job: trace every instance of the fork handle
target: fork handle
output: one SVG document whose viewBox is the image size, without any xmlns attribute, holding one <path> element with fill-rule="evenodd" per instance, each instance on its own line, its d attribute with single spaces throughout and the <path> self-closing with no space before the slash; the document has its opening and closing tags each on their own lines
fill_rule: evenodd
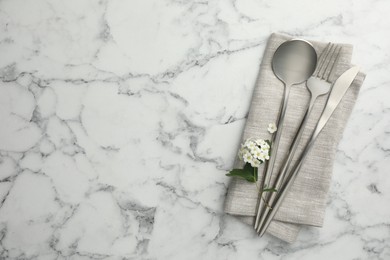
<svg viewBox="0 0 390 260">
<path fill-rule="evenodd" d="M 285 176 L 297 149 L 303 133 L 305 129 L 308 119 L 314 106 L 315 102 L 320 95 L 315 95 L 311 94 L 311 96 L 309 104 L 305 114 L 300 125 L 296 135 L 294 138 L 289 150 L 288 156 L 285 160 L 282 167 L 280 174 L 282 175 L 282 177 L 281 181 L 284 181 Z M 278 187 L 282 184 L 280 183 L 274 186 Z"/>
</svg>

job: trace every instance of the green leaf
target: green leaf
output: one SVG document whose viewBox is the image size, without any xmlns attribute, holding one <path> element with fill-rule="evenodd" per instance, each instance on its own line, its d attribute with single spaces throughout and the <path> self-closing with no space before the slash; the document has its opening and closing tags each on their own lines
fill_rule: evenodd
<svg viewBox="0 0 390 260">
<path fill-rule="evenodd" d="M 274 188 L 265 188 L 264 187 L 263 192 L 276 192 L 278 191 Z"/>
<path fill-rule="evenodd" d="M 248 163 L 247 162 L 244 166 L 243 170 L 249 172 L 251 172 L 252 174 L 253 170 L 253 167 Z"/>
<path fill-rule="evenodd" d="M 258 178 L 258 168 L 253 167 L 248 163 L 246 163 L 243 170 L 249 172 L 247 173 L 251 173 L 253 177 L 253 182 L 257 182 Z"/>
<path fill-rule="evenodd" d="M 244 168 L 242 169 L 234 169 L 229 172 L 226 176 L 236 177 L 240 177 L 243 178 L 248 181 L 253 183 L 254 182 L 257 180 L 257 171 L 254 171 L 254 168 L 249 164 L 245 164 Z"/>
</svg>

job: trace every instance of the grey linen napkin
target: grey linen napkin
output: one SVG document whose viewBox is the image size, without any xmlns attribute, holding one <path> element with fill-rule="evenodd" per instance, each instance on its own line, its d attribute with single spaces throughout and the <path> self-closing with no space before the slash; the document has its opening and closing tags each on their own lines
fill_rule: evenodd
<svg viewBox="0 0 390 260">
<path fill-rule="evenodd" d="M 281 239 L 291 243 L 295 241 L 301 225 L 322 226 L 325 212 L 327 195 L 331 179 L 333 163 L 336 150 L 349 116 L 353 108 L 365 76 L 363 73 L 359 73 L 316 141 L 292 187 L 278 211 L 267 232 Z M 283 94 L 283 84 L 274 76 L 271 66 L 271 61 L 274 53 L 279 45 L 292 37 L 278 34 L 271 34 L 263 57 L 257 82 L 255 87 L 247 120 L 243 133 L 242 140 L 252 137 L 266 139 L 272 139 L 267 130 L 268 124 L 276 121 Z M 277 155 L 274 169 L 277 173 L 302 119 L 309 101 L 310 96 L 305 84 L 295 85 L 291 90 L 284 125 L 283 133 Z M 258 197 L 258 192 L 254 184 L 238 178 L 232 178 L 225 202 L 225 212 L 236 216 L 245 223 L 253 225 Z M 301 153 L 313 130 L 325 104 L 327 96 L 318 97 L 309 119 L 298 148 L 291 165 L 295 163 L 299 154 Z M 352 46 L 347 44 L 340 44 L 342 48 L 337 64 L 330 78 L 332 83 L 351 66 Z M 315 42 L 311 41 L 319 56 L 327 43 Z M 235 168 L 242 167 L 242 162 L 235 160 Z M 259 179 L 264 168 L 264 164 L 259 167 Z"/>
</svg>

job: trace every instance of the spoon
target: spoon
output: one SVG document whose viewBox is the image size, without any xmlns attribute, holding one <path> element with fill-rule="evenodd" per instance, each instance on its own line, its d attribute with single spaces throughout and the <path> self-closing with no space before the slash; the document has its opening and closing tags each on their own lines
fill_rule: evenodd
<svg viewBox="0 0 390 260">
<path fill-rule="evenodd" d="M 304 116 L 294 139 L 290 147 L 288 154 L 283 163 L 281 169 L 277 175 L 273 187 L 276 191 L 269 195 L 268 204 L 272 205 L 277 195 L 284 180 L 290 165 L 298 146 L 310 114 L 318 97 L 326 94 L 330 91 L 331 85 L 330 80 L 330 76 L 335 66 L 337 60 L 340 53 L 341 47 L 333 44 L 329 43 L 321 54 L 318 61 L 318 65 L 313 75 L 308 80 L 306 86 L 310 94 L 310 100 Z M 270 209 L 271 208 L 267 207 L 260 218 L 258 230 L 260 230 Z"/>
<path fill-rule="evenodd" d="M 294 39 L 285 42 L 278 47 L 274 54 L 272 62 L 272 69 L 277 78 L 283 82 L 284 86 L 284 93 L 279 113 L 276 121 L 277 123 L 277 130 L 276 134 L 272 136 L 272 152 L 269 161 L 268 161 L 261 185 L 262 189 L 270 187 L 271 176 L 273 169 L 281 136 L 283 131 L 283 124 L 287 106 L 289 94 L 292 86 L 298 84 L 305 82 L 313 73 L 316 67 L 317 59 L 316 51 L 310 43 L 306 41 L 298 39 Z M 259 226 L 260 217 L 265 209 L 265 204 L 269 196 L 269 192 L 267 192 L 264 199 L 260 193 L 260 199 L 259 199 L 256 219 L 254 227 L 257 230 Z"/>
</svg>

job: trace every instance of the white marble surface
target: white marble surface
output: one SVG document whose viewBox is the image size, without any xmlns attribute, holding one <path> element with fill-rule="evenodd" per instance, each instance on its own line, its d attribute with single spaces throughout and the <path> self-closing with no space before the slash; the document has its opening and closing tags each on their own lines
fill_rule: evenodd
<svg viewBox="0 0 390 260">
<path fill-rule="evenodd" d="M 390 259 L 390 106 L 389 102 L 390 44 L 390 2 L 386 0 L 272 1 L 253 0 L 199 1 L 135 1 L 89 1 L 1 0 L 0 8 L 0 259 L 354 259 Z M 266 40 L 271 32 L 282 32 L 309 39 L 347 42 L 355 45 L 354 62 L 360 65 L 368 75 L 338 151 L 325 225 L 322 229 L 305 228 L 295 244 L 289 245 L 269 236 L 259 239 L 250 227 L 222 213 L 222 207 L 228 181 L 224 174 L 232 165 Z"/>
</svg>

